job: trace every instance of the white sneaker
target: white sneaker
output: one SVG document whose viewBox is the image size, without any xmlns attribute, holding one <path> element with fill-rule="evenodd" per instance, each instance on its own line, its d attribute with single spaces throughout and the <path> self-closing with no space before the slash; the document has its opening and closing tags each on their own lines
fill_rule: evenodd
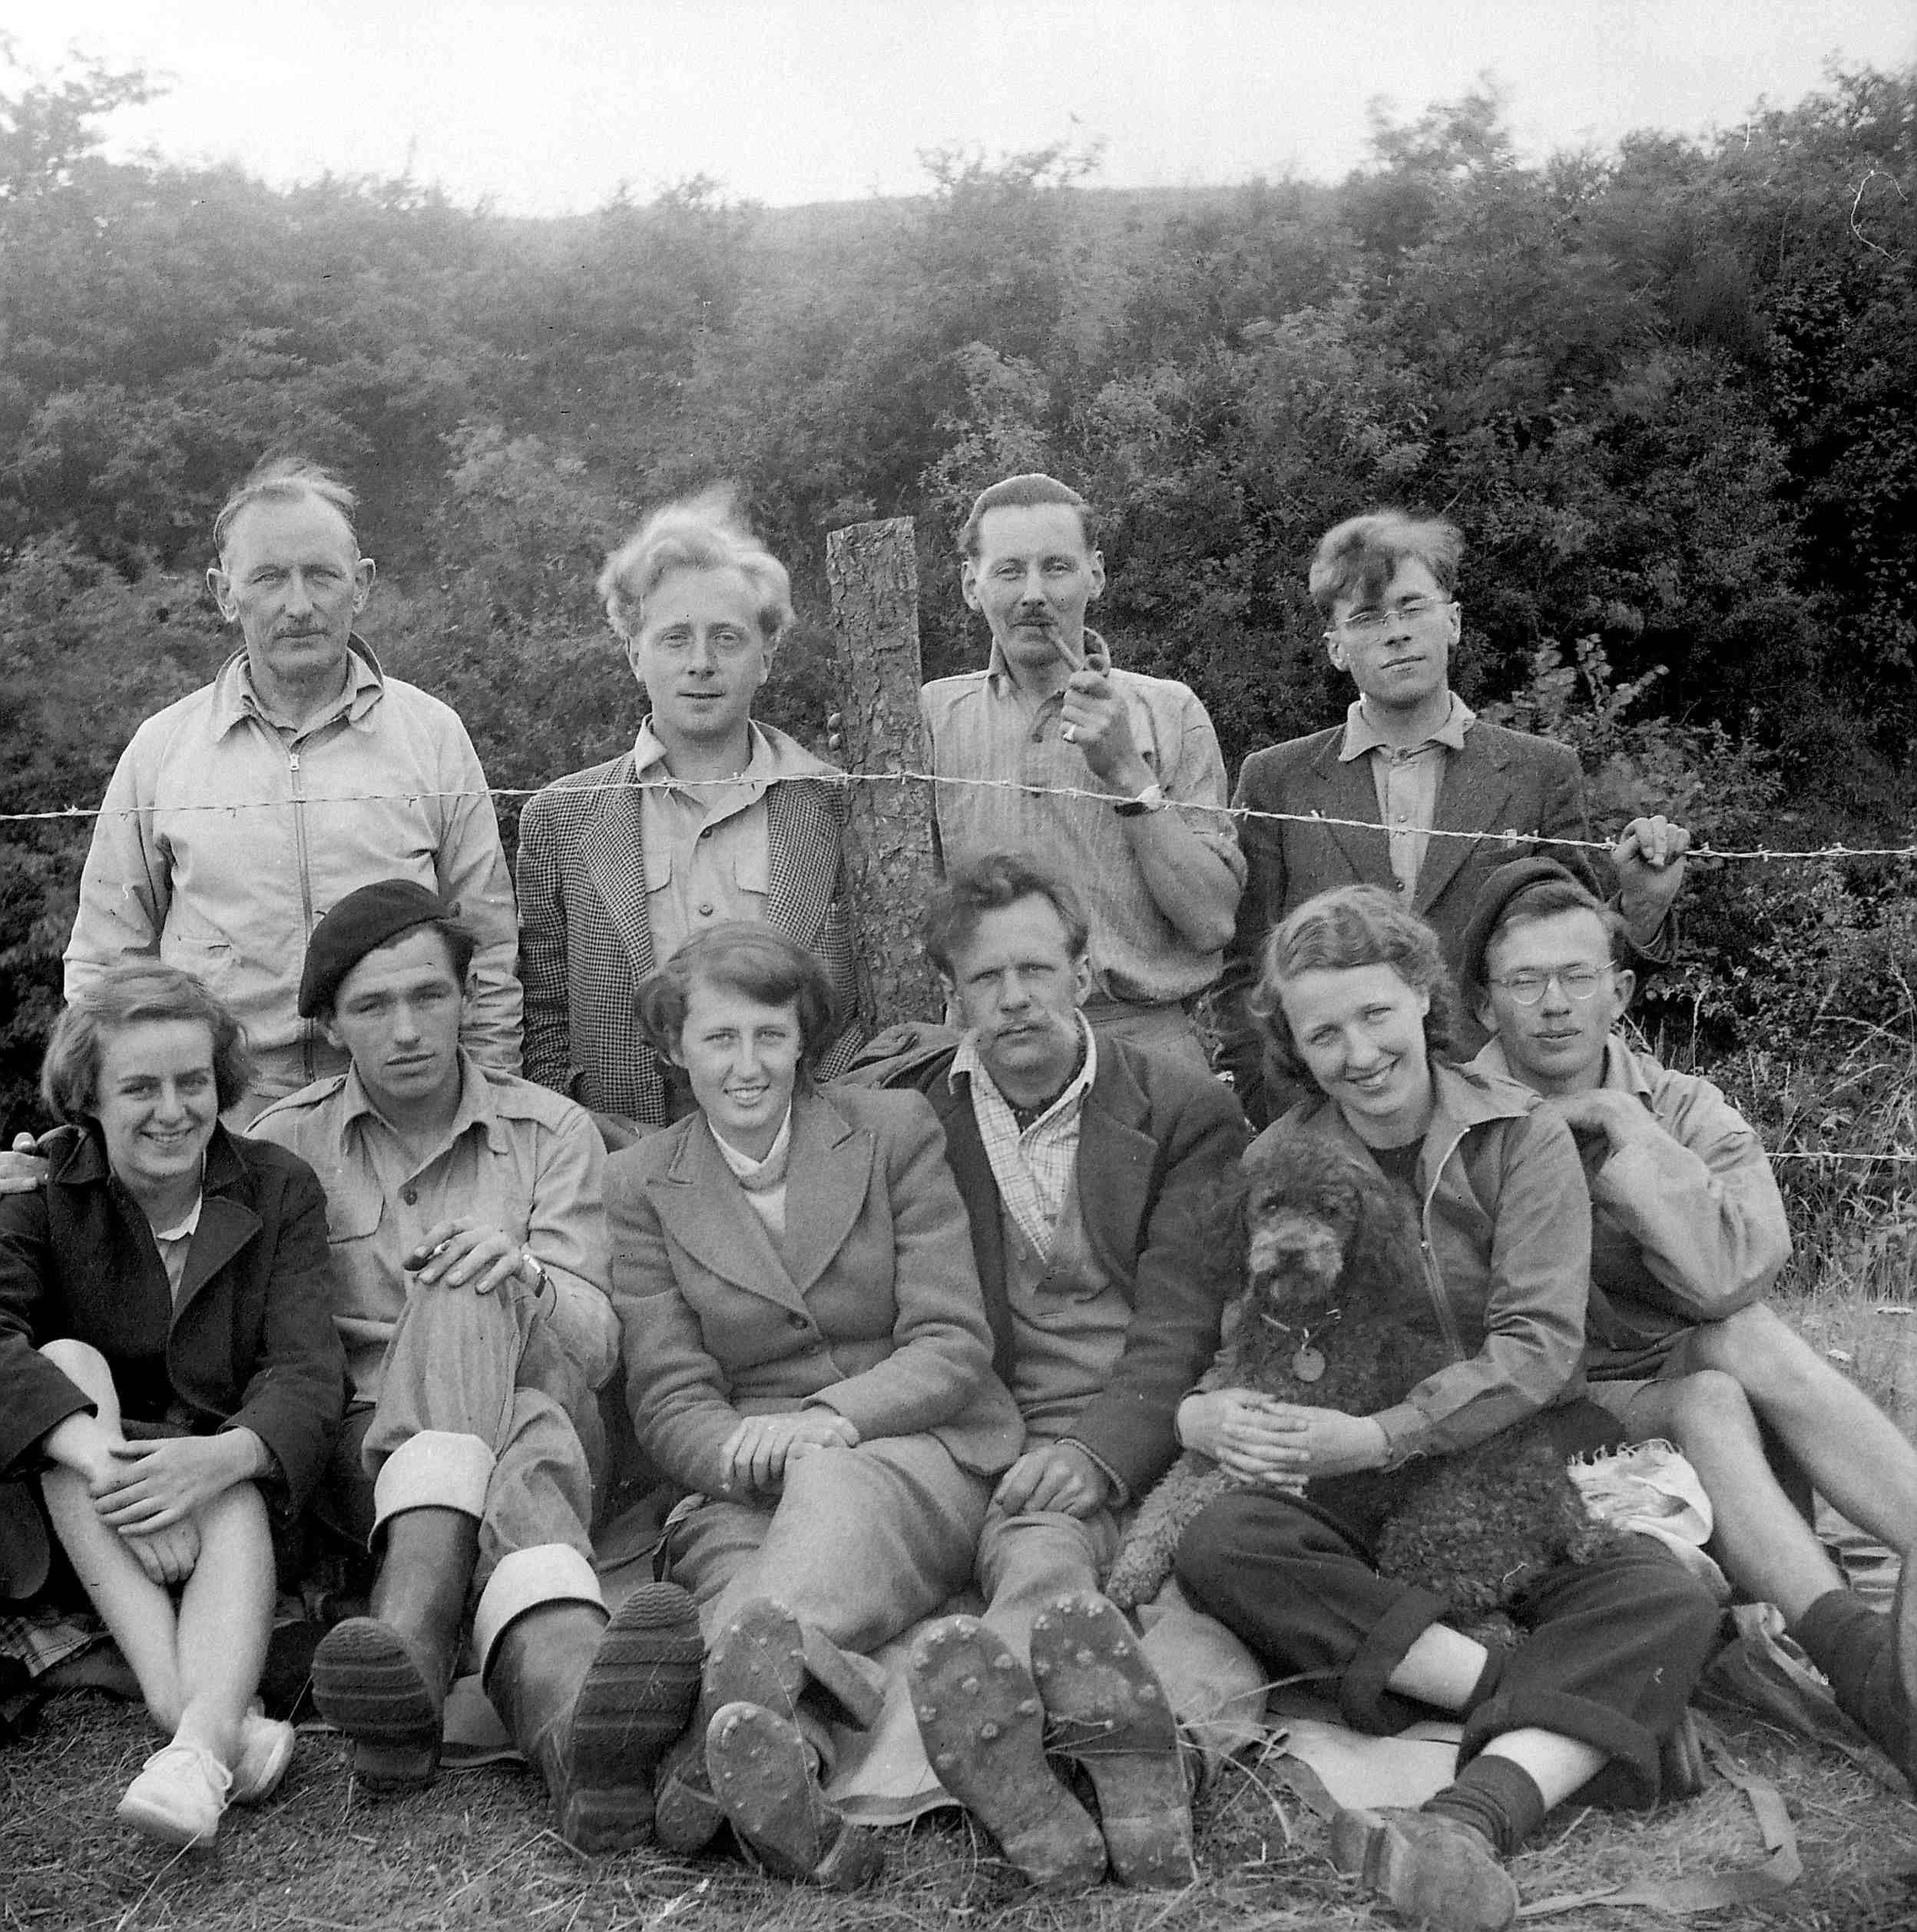
<svg viewBox="0 0 1917 1932">
<path fill-rule="evenodd" d="M 296 1745 L 296 1733 L 290 1723 L 269 1719 L 257 1703 L 242 1721 L 239 1735 L 239 1755 L 233 1772 L 229 1799 L 233 1803 L 250 1805 L 263 1801 L 276 1790 L 290 1763 Z"/>
<path fill-rule="evenodd" d="M 210 1751 L 175 1742 L 149 1756 L 117 1807 L 119 1818 L 147 1834 L 167 1843 L 184 1846 L 210 1843 L 216 1834 L 232 1782 L 231 1775 Z"/>
</svg>

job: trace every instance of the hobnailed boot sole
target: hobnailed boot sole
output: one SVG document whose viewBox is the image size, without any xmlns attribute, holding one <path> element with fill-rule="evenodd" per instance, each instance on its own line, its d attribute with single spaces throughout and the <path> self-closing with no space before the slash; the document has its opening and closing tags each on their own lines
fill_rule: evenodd
<svg viewBox="0 0 1917 1932">
<path fill-rule="evenodd" d="M 629 1595 L 607 1625 L 572 1705 L 558 1756 L 555 1822 L 560 1836 L 587 1854 L 637 1848 L 654 1838 L 655 1775 L 673 1743 L 683 1735 L 699 1693 L 703 1646 L 696 1606 L 688 1593 L 674 1584 L 650 1584 Z"/>
<path fill-rule="evenodd" d="M 354 1617 L 329 1630 L 313 1654 L 313 1699 L 323 1717 L 353 1741 L 353 1774 L 373 1790 L 416 1789 L 432 1782 L 438 1768 L 443 1729 L 444 1686 L 434 1686 L 398 1631 L 371 1617 Z"/>
<path fill-rule="evenodd" d="M 883 1865 L 882 1851 L 874 1833 L 849 1821 L 819 1787 L 810 1750 L 795 1722 L 758 1705 L 733 1702 L 722 1707 L 712 1720 L 705 1748 L 709 1772 L 717 1800 L 744 1844 L 773 1874 L 834 1889 L 853 1891 L 877 1878 Z"/>
<path fill-rule="evenodd" d="M 1468 1825 L 1449 1822 L 1424 1812 L 1348 1808 L 1335 1814 L 1331 1833 L 1333 1861 L 1340 1871 L 1358 1880 L 1402 1915 L 1439 1932 L 1505 1932 L 1516 1919 L 1519 1901 L 1516 1886 L 1486 1842 Z"/>
<path fill-rule="evenodd" d="M 1107 1847 L 1091 1818 L 1052 1774 L 1044 1758 L 1045 1712 L 1034 1679 L 1001 1638 L 974 1617 L 960 1616 L 942 1619 L 922 1635 L 911 1652 L 907 1672 L 918 1725 L 929 1758 L 944 1788 L 996 1839 L 1007 1861 L 1035 1886 L 1060 1889 L 1095 1886 L 1106 1875 Z"/>
<path fill-rule="evenodd" d="M 1114 1875 L 1127 1887 L 1180 1887 L 1195 1881 L 1189 1795 L 1175 1719 L 1165 1692 L 1117 1607 L 1105 1598 L 1086 1593 L 1061 1598 L 1035 1620 L 1031 1641 L 1032 1675 L 1051 1723 L 1050 1747 L 1076 1761 L 1091 1778 L 1098 1800 L 1101 1828 Z"/>
<path fill-rule="evenodd" d="M 722 1706 L 737 1702 L 757 1705 L 790 1719 L 807 1679 L 803 1636 L 795 1616 L 773 1599 L 757 1599 L 746 1604 L 717 1636 L 705 1659 L 701 1690 L 690 1728 L 664 1755 L 657 1782 L 654 1831 L 661 1848 L 684 1855 L 704 1849 L 725 1821 L 725 1813 L 713 1788 L 707 1763 L 707 1745 L 713 1716 Z"/>
</svg>

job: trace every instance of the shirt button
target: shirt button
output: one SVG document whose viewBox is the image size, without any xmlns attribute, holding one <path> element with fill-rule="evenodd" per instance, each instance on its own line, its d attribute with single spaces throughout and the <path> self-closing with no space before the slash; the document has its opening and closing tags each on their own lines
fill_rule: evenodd
<svg viewBox="0 0 1917 1932">
<path fill-rule="evenodd" d="M 713 828 L 707 826 L 701 829 L 698 834 L 698 837 L 702 840 L 710 838 Z"/>
<path fill-rule="evenodd" d="M 1407 890 L 1406 882 L 1402 878 L 1398 878 L 1394 881 L 1395 890 L 1402 894 Z"/>
<path fill-rule="evenodd" d="M 701 902 L 697 909 L 700 917 L 710 918 L 713 914 L 715 909 L 713 902 Z"/>
<path fill-rule="evenodd" d="M 409 1186 L 402 1190 L 402 1200 L 406 1204 L 409 1206 L 416 1204 L 418 1198 L 417 1189 Z"/>
</svg>

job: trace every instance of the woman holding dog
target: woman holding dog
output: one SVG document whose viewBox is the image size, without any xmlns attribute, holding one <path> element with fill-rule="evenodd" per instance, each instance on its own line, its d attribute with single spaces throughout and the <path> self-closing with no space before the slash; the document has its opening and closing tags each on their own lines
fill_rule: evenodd
<svg viewBox="0 0 1917 1932">
<path fill-rule="evenodd" d="M 1471 1447 L 1529 1414 L 1575 1398 L 1588 1279 L 1591 1216 L 1581 1167 L 1569 1130 L 1517 1085 L 1466 1072 L 1447 1057 L 1458 1007 L 1434 932 L 1379 888 L 1359 885 L 1321 894 L 1296 910 L 1270 937 L 1253 1002 L 1273 1069 L 1317 1087 L 1286 1122 L 1365 1150 L 1385 1186 L 1410 1190 L 1421 1219 L 1429 1315 L 1455 1358 L 1392 1406 L 1366 1416 L 1274 1402 L 1240 1389 L 1187 1396 L 1179 1411 L 1180 1435 L 1247 1486 L 1211 1503 L 1185 1533 L 1175 1567 L 1184 1588 L 1263 1657 L 1278 1676 L 1333 1679 L 1343 1719 L 1359 1731 L 1386 1734 L 1435 1710 L 1464 1724 L 1456 1781 L 1416 1812 L 1346 1811 L 1334 1821 L 1333 1857 L 1403 1912 L 1442 1928 L 1502 1927 L 1515 1917 L 1518 1893 L 1501 1863 L 1572 1793 L 1647 1804 L 1659 1795 L 1660 1746 L 1680 1723 L 1690 1692 L 1717 1639 L 1717 1606 L 1657 1545 L 1632 1538 L 1623 1553 L 1553 1570 L 1521 1596 L 1514 1612 L 1528 1636 L 1516 1650 L 1492 1650 L 1447 1625 L 1443 1601 L 1376 1572 L 1365 1523 L 1313 1504 L 1309 1482 Z M 1307 1345 L 1336 1349 L 1336 1329 Z"/>
<path fill-rule="evenodd" d="M 1023 1443 L 1018 1412 L 991 1370 L 992 1346 L 964 1209 L 931 1107 L 916 1093 L 816 1089 L 808 1072 L 834 1028 L 830 988 L 813 954 L 766 925 L 720 924 L 688 941 L 640 991 L 638 1017 L 654 1047 L 684 1070 L 698 1111 L 612 1157 L 607 1176 L 614 1281 L 635 1425 L 648 1455 L 687 1496 L 669 1528 L 671 1573 L 697 1599 L 708 1646 L 701 1698 L 689 1733 L 662 1769 L 654 1829 L 668 1851 L 695 1851 L 727 1819 L 770 1870 L 848 1889 L 874 1874 L 879 1853 L 870 1833 L 846 1823 L 820 1792 L 829 1716 L 869 1725 L 882 1704 L 883 1678 L 869 1655 L 968 1581 L 992 1484 Z"/>
<path fill-rule="evenodd" d="M 246 1093 L 254 1072 L 237 1023 L 223 1004 L 186 973 L 157 964 L 114 968 L 74 997 L 55 1027 L 42 1071 L 42 1096 L 57 1120 L 45 1186 L 0 1199 L 0 1477 L 35 1475 L 55 1536 L 137 1678 L 152 1719 L 171 1740 L 147 1759 L 118 1805 L 120 1817 L 148 1835 L 181 1846 L 211 1841 L 228 1801 L 257 1802 L 276 1786 L 295 1748 L 291 1727 L 266 1719 L 253 1701 L 266 1659 L 276 1588 L 267 1497 L 290 1516 L 311 1490 L 336 1432 L 343 1403 L 344 1357 L 332 1322 L 326 1203 L 310 1168 L 274 1146 L 225 1133 L 217 1116 Z"/>
</svg>

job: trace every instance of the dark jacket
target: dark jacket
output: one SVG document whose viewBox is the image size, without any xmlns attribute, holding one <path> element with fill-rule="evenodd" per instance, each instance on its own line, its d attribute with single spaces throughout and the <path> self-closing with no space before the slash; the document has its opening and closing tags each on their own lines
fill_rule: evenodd
<svg viewBox="0 0 1917 1932">
<path fill-rule="evenodd" d="M 112 1175 L 96 1133 L 70 1127 L 54 1136 L 46 1186 L 0 1198 L 0 1478 L 28 1473 L 39 1439 L 68 1415 L 92 1410 L 87 1397 L 36 1348 L 53 1338 L 72 1338 L 94 1345 L 108 1362 L 127 1422 L 180 1421 L 194 1433 L 213 1433 L 230 1424 L 253 1429 L 276 1459 L 289 1510 L 297 1510 L 319 1475 L 343 1413 L 345 1361 L 334 1325 L 324 1196 L 309 1166 L 280 1148 L 215 1130 L 207 1153 L 200 1219 L 190 1250 L 178 1311 L 146 1216 Z"/>
<path fill-rule="evenodd" d="M 1086 1404 L 1070 1433 L 1137 1497 L 1164 1471 L 1177 1453 L 1174 1427 L 1177 1405 L 1209 1365 L 1219 1341 L 1223 1279 L 1207 1251 L 1220 1194 L 1249 1137 L 1240 1109 L 1225 1087 L 1170 1059 L 1101 1037 L 1096 1074 L 1082 1113 L 1076 1176 L 1082 1221 L 1092 1250 L 1134 1309 L 1122 1354 L 1105 1387 Z M 973 1250 L 995 1341 L 995 1365 L 1002 1380 L 1012 1383 L 1014 1325 L 1008 1292 L 1001 1199 L 970 1101 L 968 1081 L 952 1087 L 949 1054 L 919 1076 L 945 1132 L 947 1153 L 970 1217 Z"/>
<path fill-rule="evenodd" d="M 1381 825 L 1370 757 L 1341 760 L 1346 727 L 1343 722 L 1313 735 L 1269 747 L 1246 759 L 1232 802 L 1237 809 L 1362 821 L 1361 826 L 1248 817 L 1238 822 L 1248 875 L 1216 997 L 1226 1040 L 1221 1061 L 1231 1070 L 1248 1116 L 1261 1126 L 1273 1115 L 1263 1094 L 1262 1035 L 1243 1007 L 1258 978 L 1264 943 L 1275 926 L 1306 900 L 1326 889 L 1363 882 L 1396 891 L 1387 836 Z M 1464 929 L 1485 876 L 1510 860 L 1538 855 L 1556 858 L 1595 885 L 1585 852 L 1548 842 L 1590 837 L 1581 766 L 1568 746 L 1476 719 L 1449 759 L 1435 810 L 1433 832 L 1485 834 L 1482 838 L 1432 837 L 1419 869 L 1412 908 L 1438 931 L 1446 961 L 1455 971 Z M 1483 1042 L 1484 1031 L 1465 1014 L 1466 1054 Z"/>
</svg>

